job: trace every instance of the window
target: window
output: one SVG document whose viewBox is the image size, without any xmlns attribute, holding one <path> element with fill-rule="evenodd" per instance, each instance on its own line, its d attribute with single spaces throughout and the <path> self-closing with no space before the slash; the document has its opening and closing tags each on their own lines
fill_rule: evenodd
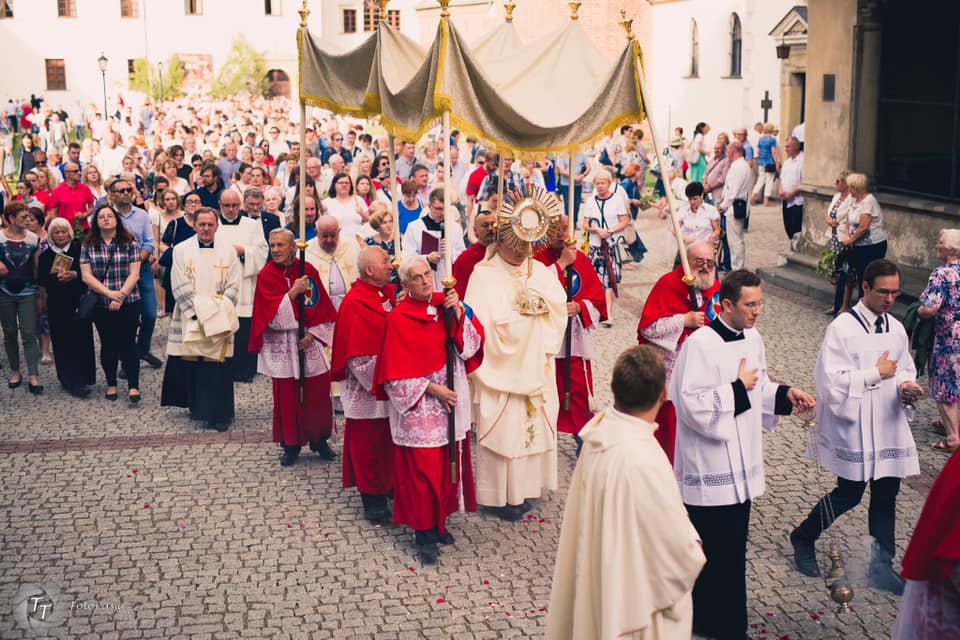
<svg viewBox="0 0 960 640">
<path fill-rule="evenodd" d="M 264 11 L 266 16 L 277 16 L 281 15 L 281 0 L 264 0 Z"/>
<path fill-rule="evenodd" d="M 64 59 L 45 59 L 46 69 L 46 89 L 49 91 L 59 91 L 66 90 L 65 72 Z"/>
<path fill-rule="evenodd" d="M 357 13 L 355 9 L 343 9 L 343 33 L 357 33 Z"/>
<path fill-rule="evenodd" d="M 738 14 L 732 13 L 730 21 L 730 34 L 729 77 L 741 77 L 742 63 L 742 26 Z"/>
<path fill-rule="evenodd" d="M 388 17 L 387 21 L 390 26 L 396 29 L 400 29 L 400 10 L 387 10 Z"/>
<path fill-rule="evenodd" d="M 934 0 L 892 0 L 885 4 L 882 16 L 876 138 L 876 179 L 881 190 L 920 194 L 960 202 L 960 58 L 960 3 L 939 3 Z M 930 19 L 931 11 L 938 12 L 935 20 Z"/>
<path fill-rule="evenodd" d="M 120 12 L 122 18 L 135 18 L 139 17 L 139 11 L 138 0 L 120 0 Z"/>
<path fill-rule="evenodd" d="M 202 0 L 184 0 L 185 8 L 185 15 L 189 15 L 196 16 L 202 15 Z"/>
<path fill-rule="evenodd" d="M 379 6 L 368 0 L 364 2 L 363 17 L 363 31 L 368 32 L 376 30 L 377 25 L 380 19 L 380 13 Z"/>
<path fill-rule="evenodd" d="M 76 17 L 76 0 L 58 0 L 57 6 L 58 8 L 58 17 Z"/>
<path fill-rule="evenodd" d="M 0 19 L 7 18 L 14 18 L 13 9 L 13 0 L 0 0 Z"/>
<path fill-rule="evenodd" d="M 690 51 L 690 60 L 689 77 L 694 78 L 698 78 L 699 64 L 699 43 L 698 26 L 696 20 L 692 18 L 691 20 Z"/>
</svg>

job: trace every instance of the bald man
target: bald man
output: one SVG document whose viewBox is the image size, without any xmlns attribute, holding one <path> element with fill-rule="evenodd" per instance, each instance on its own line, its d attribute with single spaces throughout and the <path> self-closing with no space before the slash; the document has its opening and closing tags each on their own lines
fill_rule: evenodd
<svg viewBox="0 0 960 640">
<path fill-rule="evenodd" d="M 337 309 L 353 283 L 359 276 L 357 265 L 359 247 L 356 242 L 350 241 L 340 242 L 340 222 L 333 216 L 325 214 L 318 217 L 315 224 L 317 232 L 316 237 L 309 241 L 306 251 L 306 261 L 318 269 L 323 285 Z"/>
</svg>

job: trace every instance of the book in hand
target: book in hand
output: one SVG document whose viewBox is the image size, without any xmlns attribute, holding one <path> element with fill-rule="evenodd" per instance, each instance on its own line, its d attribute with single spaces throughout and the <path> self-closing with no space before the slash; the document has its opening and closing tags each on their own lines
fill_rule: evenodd
<svg viewBox="0 0 960 640">
<path fill-rule="evenodd" d="M 53 276 L 62 272 L 67 272 L 71 270 L 72 264 L 74 259 L 70 256 L 61 254 L 56 254 L 53 261 L 50 272 Z"/>
<path fill-rule="evenodd" d="M 430 231 L 424 230 L 422 234 L 420 250 L 420 254 L 425 256 L 435 252 L 439 252 L 440 248 L 440 238 L 434 235 Z"/>
</svg>

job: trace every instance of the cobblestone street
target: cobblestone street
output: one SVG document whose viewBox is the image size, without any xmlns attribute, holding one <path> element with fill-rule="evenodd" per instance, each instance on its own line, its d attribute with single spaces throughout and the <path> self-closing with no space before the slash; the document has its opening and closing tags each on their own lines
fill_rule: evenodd
<svg viewBox="0 0 960 640">
<path fill-rule="evenodd" d="M 415 560 L 412 533 L 404 528 L 373 526 L 362 518 L 358 493 L 340 488 L 340 460 L 328 464 L 307 451 L 292 469 L 278 466 L 278 447 L 270 441 L 271 395 L 268 379 L 236 387 L 237 419 L 227 434 L 198 430 L 182 410 L 159 408 L 161 370 L 142 371 L 143 402 L 137 408 L 104 400 L 103 377 L 89 400 L 75 400 L 59 389 L 50 365 L 41 374 L 48 391 L 38 399 L 21 389 L 0 392 L 0 607 L 0 638 L 35 637 L 22 626 L 23 597 L 44 590 L 52 601 L 55 624 L 43 633 L 54 637 L 141 638 L 166 637 L 213 638 L 471 638 L 540 637 L 545 629 L 554 559 L 567 487 L 575 463 L 573 441 L 564 435 L 560 453 L 560 490 L 544 498 L 522 523 L 508 524 L 482 514 L 457 514 L 449 522 L 457 543 L 444 548 L 438 565 L 425 567 Z M 834 529 L 855 589 L 852 614 L 837 614 L 822 581 L 794 572 L 787 534 L 835 479 L 804 458 L 807 432 L 792 416 L 766 437 L 767 493 L 754 503 L 748 552 L 749 632 L 756 639 L 889 638 L 899 599 L 865 587 L 870 544 L 864 504 L 844 516 Z M 812 369 L 828 319 L 819 303 L 765 286 L 766 307 L 760 321 L 772 377 L 813 392 Z M 609 402 L 609 370 L 618 352 L 635 342 L 637 318 L 648 290 L 671 262 L 676 247 L 667 244 L 667 227 L 650 212 L 642 215 L 638 230 L 651 250 L 643 264 L 625 267 L 623 293 L 613 316 L 614 328 L 594 330 L 596 386 L 600 403 Z M 931 451 L 933 402 L 923 400 L 913 425 L 923 474 L 905 483 L 898 500 L 898 566 L 927 491 L 946 457 Z M 747 240 L 748 267 L 771 266 L 787 247 L 778 206 L 754 210 Z M 167 320 L 159 321 L 153 352 L 162 354 Z M 826 534 L 817 549 L 823 561 L 830 542 Z"/>
</svg>

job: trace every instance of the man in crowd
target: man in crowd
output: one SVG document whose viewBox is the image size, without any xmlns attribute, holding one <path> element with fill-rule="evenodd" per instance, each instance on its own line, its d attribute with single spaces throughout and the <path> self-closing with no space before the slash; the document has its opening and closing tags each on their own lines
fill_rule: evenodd
<svg viewBox="0 0 960 640">
<path fill-rule="evenodd" d="M 780 172 L 780 188 L 779 195 L 781 200 L 784 229 L 794 252 L 798 248 L 803 219 L 803 196 L 798 194 L 803 180 L 803 154 L 801 150 L 801 143 L 794 137 L 789 137 L 785 145 L 786 157 L 782 164 Z"/>
<path fill-rule="evenodd" d="M 537 254 L 536 258 L 555 271 L 562 285 L 567 287 L 567 268 L 570 268 L 569 298 L 566 305 L 571 356 L 567 355 L 567 334 L 556 357 L 556 378 L 560 408 L 557 420 L 557 432 L 574 434 L 578 456 L 582 446 L 579 431 L 592 417 L 593 380 L 591 362 L 593 355 L 591 331 L 599 322 L 607 321 L 607 310 L 603 286 L 590 260 L 572 245 L 566 246 L 568 216 L 564 215 L 551 245 Z"/>
<path fill-rule="evenodd" d="M 375 383 L 379 396 L 389 398 L 390 426 L 395 447 L 395 466 L 394 523 L 414 528 L 417 551 L 423 563 L 435 563 L 439 553 L 438 544 L 451 544 L 455 540 L 446 527 L 446 517 L 459 510 L 476 511 L 470 448 L 471 401 L 467 375 L 475 369 L 483 354 L 483 329 L 467 312 L 455 291 L 435 292 L 431 267 L 421 256 L 403 259 L 399 270 L 401 281 L 408 294 L 387 316 L 382 349 L 376 365 Z M 446 340 L 453 340 L 456 353 L 452 389 L 448 387 Z M 448 413 L 453 413 L 455 419 L 454 440 L 449 439 Z M 450 320 L 444 317 L 448 312 L 454 315 Z"/>
<path fill-rule="evenodd" d="M 866 267 L 863 276 L 863 298 L 847 313 L 839 314 L 827 328 L 814 373 L 818 396 L 822 399 L 816 420 L 818 457 L 822 465 L 837 475 L 837 487 L 817 503 L 808 516 L 790 535 L 798 570 L 806 576 L 820 576 L 814 544 L 824 529 L 832 525 L 834 520 L 860 503 L 868 481 L 870 485 L 869 532 L 874 541 L 868 575 L 868 586 L 901 595 L 905 584 L 891 566 L 895 551 L 896 501 L 902 478 L 920 473 L 916 448 L 904 406 L 923 395 L 922 388 L 916 384 L 916 371 L 904 327 L 889 312 L 900 291 L 900 272 L 895 264 L 886 260 L 875 260 Z"/>
<path fill-rule="evenodd" d="M 684 341 L 697 329 L 714 320 L 720 305 L 718 293 L 720 284 L 717 279 L 713 248 L 706 242 L 698 241 L 688 245 L 686 252 L 691 271 L 695 279 L 696 309 L 692 305 L 689 288 L 683 281 L 683 269 L 680 265 L 658 279 L 647 298 L 638 325 L 638 343 L 650 345 L 657 350 L 664 362 L 668 387 L 676 360 Z M 671 463 L 673 463 L 676 425 L 676 413 L 674 403 L 668 398 L 661 406 L 656 422 L 659 426 L 655 434 Z"/>
<path fill-rule="evenodd" d="M 557 486 L 557 444 L 556 423 L 559 406 L 553 362 L 560 349 L 567 323 L 566 295 L 555 274 L 538 261 L 528 262 L 523 241 L 513 235 L 509 223 L 499 226 L 496 254 L 476 265 L 467 288 L 465 299 L 483 325 L 489 328 L 485 350 L 488 356 L 473 376 L 476 410 L 477 438 L 478 503 L 488 507 L 504 520 L 517 521 L 530 506 L 527 500 L 539 498 L 545 490 L 555 490 Z"/>
<path fill-rule="evenodd" d="M 386 496 L 393 490 L 394 449 L 391 435 L 386 402 L 374 396 L 373 376 L 395 287 L 389 284 L 392 271 L 390 256 L 380 247 L 366 247 L 360 251 L 358 259 L 359 278 L 344 298 L 338 312 L 333 344 L 332 378 L 341 382 L 341 401 L 345 418 L 342 485 L 345 489 L 356 486 L 360 495 L 365 518 L 370 522 L 384 524 L 390 522 Z"/>
<path fill-rule="evenodd" d="M 499 156 L 493 152 L 485 152 L 479 155 L 480 160 L 477 167 L 468 177 L 465 191 L 466 195 L 468 239 L 472 244 L 478 241 L 474 234 L 475 223 L 474 219 L 480 203 L 487 199 L 486 194 L 480 193 L 480 188 L 485 178 L 488 174 L 496 172 L 499 162 Z"/>
<path fill-rule="evenodd" d="M 419 200 L 424 204 L 428 201 L 431 191 L 429 180 L 429 170 L 425 165 L 419 164 L 415 164 L 411 172 L 411 178 L 417 185 L 417 195 Z"/>
<path fill-rule="evenodd" d="M 242 267 L 233 246 L 216 237 L 219 217 L 215 210 L 203 207 L 197 210 L 195 226 L 196 235 L 176 245 L 174 249 L 171 276 L 172 293 L 176 303 L 168 332 L 167 359 L 161 395 L 161 406 L 189 407 L 191 417 L 205 422 L 207 426 L 221 432 L 227 430 L 234 416 L 234 392 L 229 360 L 235 347 L 234 338 L 238 325 L 236 306 L 239 300 L 242 283 Z"/>
<path fill-rule="evenodd" d="M 213 163 L 205 162 L 200 169 L 200 185 L 192 192 L 199 196 L 202 202 L 202 206 L 215 209 L 219 207 L 220 196 L 224 189 L 224 186 L 219 177 L 219 172 L 217 168 Z"/>
<path fill-rule="evenodd" d="M 431 266 L 434 276 L 434 289 L 441 289 L 441 280 L 447 275 L 444 251 L 452 251 L 452 258 L 454 262 L 465 249 L 462 232 L 459 223 L 454 223 L 453 238 L 445 238 L 444 207 L 444 193 L 442 188 L 433 190 L 429 195 L 427 212 L 422 217 L 409 223 L 403 235 L 401 246 L 402 257 L 412 257 L 416 255 L 424 257 Z"/>
<path fill-rule="evenodd" d="M 549 610 L 546 637 L 552 640 L 590 638 L 690 638 L 693 617 L 691 592 L 704 561 L 698 534 L 687 515 L 669 464 L 653 437 L 659 405 L 666 400 L 665 372 L 662 360 L 651 347 L 635 346 L 618 356 L 612 375 L 613 404 L 583 427 L 584 450 L 572 477 L 560 537 Z"/>
<path fill-rule="evenodd" d="M 573 156 L 573 170 L 572 168 L 574 190 L 573 197 L 573 214 L 576 225 L 579 221 L 579 210 L 582 198 L 584 180 L 590 172 L 590 163 L 585 154 L 579 153 Z M 570 210 L 569 195 L 569 182 L 571 174 L 570 159 L 568 155 L 561 154 L 555 162 L 555 168 L 559 177 L 558 184 L 558 189 L 563 200 L 564 212 L 569 214 Z"/>
<path fill-rule="evenodd" d="M 265 241 L 269 238 L 270 232 L 282 226 L 279 216 L 266 211 L 263 206 L 264 200 L 264 194 L 262 190 L 256 187 L 251 186 L 244 191 L 243 198 L 243 208 L 241 215 L 249 218 L 260 224 L 262 228 Z"/>
<path fill-rule="evenodd" d="M 257 356 L 246 348 L 249 343 L 253 300 L 258 274 L 267 262 L 268 249 L 261 224 L 254 220 L 240 215 L 240 197 L 234 189 L 221 191 L 220 200 L 220 217 L 217 235 L 218 240 L 234 248 L 241 266 L 243 276 L 237 310 L 240 325 L 237 334 L 237 343 L 231 363 L 231 369 L 234 381 L 248 383 L 252 382 L 257 371 Z"/>
<path fill-rule="evenodd" d="M 494 243 L 496 236 L 495 222 L 496 218 L 496 212 L 488 209 L 482 205 L 474 219 L 474 234 L 477 240 L 463 251 L 453 264 L 453 276 L 457 281 L 455 287 L 459 295 L 464 296 L 471 275 L 476 265 L 485 258 L 487 247 Z"/>
<path fill-rule="evenodd" d="M 775 428 L 777 415 L 788 415 L 795 406 L 802 409 L 814 407 L 815 399 L 801 390 L 772 382 L 768 377 L 763 340 L 754 327 L 763 306 L 761 280 L 752 272 L 737 269 L 724 277 L 719 292 L 721 311 L 712 322 L 694 333 L 683 343 L 668 393 L 676 404 L 677 424 L 674 476 L 679 479 L 681 494 L 691 520 L 700 535 L 707 562 L 694 587 L 694 633 L 721 640 L 747 637 L 746 583 L 746 548 L 752 499 L 765 493 L 762 430 Z"/>
<path fill-rule="evenodd" d="M 95 196 L 87 185 L 80 181 L 80 168 L 78 164 L 68 161 L 64 166 L 64 181 L 54 188 L 46 205 L 47 215 L 47 222 L 57 217 L 64 218 L 73 226 L 76 218 L 84 219 L 90 215 L 95 201 Z"/>
<path fill-rule="evenodd" d="M 502 157 L 504 186 L 503 189 L 504 194 L 519 189 L 520 187 L 519 181 L 513 170 L 513 166 L 514 158 L 511 152 L 505 152 Z M 479 199 L 489 199 L 490 196 L 499 192 L 499 165 L 495 165 L 491 171 L 488 166 L 488 172 L 479 186 L 478 195 Z M 498 164 L 500 159 L 498 156 Z"/>
<path fill-rule="evenodd" d="M 332 167 L 331 157 L 334 155 L 339 155 L 345 164 L 349 164 L 352 160 L 352 156 L 350 151 L 344 147 L 343 142 L 344 139 L 343 134 L 338 131 L 330 138 L 330 146 L 324 149 L 322 159 L 324 164 L 328 164 Z"/>
<path fill-rule="evenodd" d="M 726 176 L 718 209 L 725 219 L 726 236 L 730 250 L 730 261 L 732 270 L 743 269 L 745 262 L 745 248 L 744 235 L 749 225 L 749 193 L 751 181 L 751 171 L 744 158 L 742 144 L 735 139 L 727 146 L 727 153 L 730 163 Z"/>
<path fill-rule="evenodd" d="M 414 142 L 407 141 L 403 141 L 401 151 L 395 162 L 397 176 L 402 180 L 406 180 L 412 178 L 412 172 L 416 162 L 416 146 Z"/>
<path fill-rule="evenodd" d="M 228 182 L 239 169 L 242 163 L 238 156 L 238 149 L 235 142 L 230 141 L 225 144 L 224 148 L 225 156 L 219 159 L 216 164 L 219 173 L 223 178 L 224 182 Z"/>
<path fill-rule="evenodd" d="M 318 217 L 316 221 L 317 236 L 309 241 L 306 251 L 306 260 L 316 268 L 320 277 L 320 281 L 337 309 L 359 275 L 357 267 L 359 248 L 356 242 L 351 240 L 340 241 L 340 222 L 333 216 L 325 214 Z M 307 196 L 305 204 L 309 206 L 313 199 Z"/>
<path fill-rule="evenodd" d="M 333 411 L 330 394 L 330 373 L 323 346 L 331 344 L 336 312 L 327 294 L 318 284 L 319 276 L 308 263 L 302 276 L 293 233 L 286 229 L 275 229 L 269 236 L 271 259 L 257 275 L 250 334 L 249 351 L 257 354 L 257 371 L 273 379 L 273 441 L 282 444 L 281 466 L 292 466 L 298 457 L 302 446 L 309 443 L 310 449 L 326 460 L 335 459 L 327 441 L 333 429 Z M 303 319 L 305 331 L 302 338 L 297 334 L 300 315 L 299 298 L 304 295 Z M 303 379 L 301 392 L 301 364 L 299 353 L 303 353 Z"/>
</svg>

